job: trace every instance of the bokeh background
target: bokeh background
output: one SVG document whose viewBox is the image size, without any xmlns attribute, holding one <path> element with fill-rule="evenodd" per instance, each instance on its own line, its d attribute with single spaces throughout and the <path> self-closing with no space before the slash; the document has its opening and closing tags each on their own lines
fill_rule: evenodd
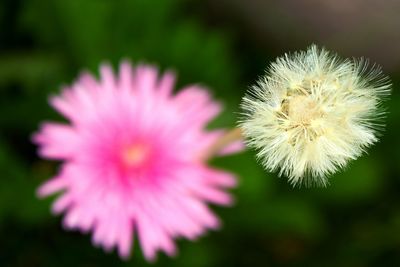
<svg viewBox="0 0 400 267">
<path fill-rule="evenodd" d="M 224 223 L 221 231 L 211 232 L 196 242 L 178 241 L 179 253 L 175 259 L 161 254 L 154 266 L 231 266 L 400 266 L 400 96 L 398 91 L 400 74 L 400 0 L 325 0 L 274 1 L 270 0 L 141 0 L 123 1 L 89 0 L 85 1 L 21 0 L 2 0 L 0 4 L 0 267 L 14 266 L 148 266 L 136 242 L 132 259 L 125 262 L 120 260 L 115 252 L 107 253 L 90 245 L 90 236 L 62 230 L 60 217 L 53 217 L 49 210 L 52 199 L 37 200 L 35 190 L 39 184 L 55 174 L 59 163 L 44 161 L 37 157 L 35 146 L 30 143 L 30 134 L 36 130 L 40 121 L 62 119 L 47 104 L 48 95 L 57 93 L 61 85 L 71 83 L 81 70 L 86 69 L 96 73 L 99 63 L 107 61 L 116 66 L 122 58 L 157 64 L 161 69 L 174 68 L 179 75 L 179 84 L 200 83 L 208 86 L 216 98 L 224 103 L 225 111 L 210 127 L 233 127 L 237 121 L 240 100 L 247 88 L 259 77 L 270 62 L 283 53 L 303 49 L 314 42 L 347 57 L 366 57 L 383 66 L 384 71 L 391 76 L 394 85 L 392 97 L 386 104 L 389 111 L 386 130 L 380 142 L 342 172 L 331 177 L 329 188 L 292 188 L 285 179 L 264 171 L 255 160 L 253 151 L 214 160 L 210 164 L 236 172 L 240 180 L 239 187 L 233 191 L 237 201 L 233 208 L 212 208 L 221 216 Z"/>
</svg>

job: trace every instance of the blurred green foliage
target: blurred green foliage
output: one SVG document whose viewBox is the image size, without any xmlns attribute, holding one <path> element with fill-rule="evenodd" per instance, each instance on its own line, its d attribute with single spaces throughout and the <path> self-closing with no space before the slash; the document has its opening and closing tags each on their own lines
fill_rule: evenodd
<svg viewBox="0 0 400 267">
<path fill-rule="evenodd" d="M 194 11 L 201 3 L 197 1 L 172 0 L 100 1 L 4 0 L 0 5 L 0 230 L 0 266 L 147 266 L 136 242 L 134 255 L 130 261 L 122 262 L 115 253 L 107 254 L 91 245 L 89 236 L 62 230 L 59 217 L 52 217 L 49 211 L 51 199 L 38 200 L 35 195 L 36 186 L 57 172 L 57 163 L 44 161 L 36 156 L 35 148 L 30 142 L 30 136 L 37 128 L 41 120 L 61 119 L 47 104 L 47 95 L 57 93 L 61 85 L 70 83 L 81 69 L 87 68 L 96 74 L 100 62 L 109 61 L 116 67 L 121 59 L 158 64 L 161 69 L 172 68 L 178 72 L 180 86 L 195 82 L 207 85 L 217 98 L 225 104 L 225 112 L 209 127 L 232 127 L 236 123 L 240 99 L 246 89 L 268 63 L 265 59 L 277 56 L 263 51 L 241 39 L 235 24 L 229 30 L 225 28 L 216 29 L 207 24 L 203 13 Z M 160 254 L 156 266 L 400 266 L 400 202 L 399 198 L 400 120 L 400 97 L 396 90 L 388 104 L 390 112 L 387 122 L 387 130 L 380 143 L 370 150 L 369 154 L 354 162 L 344 171 L 332 177 L 329 188 L 291 188 L 284 178 L 265 172 L 255 160 L 253 151 L 214 160 L 211 164 L 238 174 L 240 183 L 235 191 L 236 203 L 231 209 L 213 207 L 221 215 L 224 225 L 222 231 L 210 233 L 196 242 L 178 241 L 179 255 L 172 259 Z M 396 71 L 393 76 L 396 80 L 400 73 Z"/>
</svg>

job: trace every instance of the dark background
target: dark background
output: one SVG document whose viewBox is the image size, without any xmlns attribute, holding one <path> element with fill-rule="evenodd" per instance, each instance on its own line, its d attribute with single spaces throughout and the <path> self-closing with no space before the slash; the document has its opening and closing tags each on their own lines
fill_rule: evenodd
<svg viewBox="0 0 400 267">
<path fill-rule="evenodd" d="M 41 120 L 62 120 L 47 104 L 48 95 L 57 93 L 61 85 L 71 83 L 81 70 L 88 69 L 96 73 L 100 62 L 109 61 L 115 68 L 121 59 L 128 58 L 135 62 L 157 63 L 161 69 L 172 68 L 179 72 L 178 85 L 199 82 L 210 87 L 215 97 L 226 105 L 224 112 L 210 127 L 233 127 L 236 123 L 240 100 L 248 86 L 254 82 L 272 60 L 286 52 L 304 49 L 313 42 L 347 57 L 364 56 L 381 65 L 394 83 L 392 98 L 386 104 L 389 111 L 386 130 L 380 142 L 342 172 L 331 177 L 329 188 L 292 188 L 285 179 L 264 171 L 255 160 L 253 151 L 213 160 L 211 164 L 237 173 L 240 178 L 239 187 L 233 191 L 237 201 L 233 208 L 212 208 L 221 216 L 224 223 L 221 231 L 211 232 L 196 242 L 178 240 L 179 253 L 175 259 L 161 254 L 154 266 L 356 266 L 400 266 L 400 198 L 399 194 L 400 144 L 400 97 L 397 86 L 400 75 L 400 1 L 392 0 L 326 0 L 274 1 L 248 0 L 190 1 L 178 0 L 98 1 L 2 0 L 0 4 L 0 266 L 147 266 L 135 239 L 134 254 L 128 262 L 121 261 L 115 253 L 107 254 L 91 245 L 90 236 L 62 230 L 60 217 L 53 217 L 49 210 L 52 199 L 38 200 L 34 195 L 38 185 L 56 173 L 58 163 L 39 159 L 29 138 Z"/>
</svg>

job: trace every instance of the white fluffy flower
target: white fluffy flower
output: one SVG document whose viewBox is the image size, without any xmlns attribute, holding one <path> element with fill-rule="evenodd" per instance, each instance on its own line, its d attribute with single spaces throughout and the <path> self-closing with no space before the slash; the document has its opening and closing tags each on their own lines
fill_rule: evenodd
<svg viewBox="0 0 400 267">
<path fill-rule="evenodd" d="M 378 141 L 377 134 L 380 127 L 379 121 L 385 113 L 381 110 L 382 97 L 389 94 L 391 86 L 387 77 L 382 74 L 380 68 L 374 66 L 369 69 L 365 60 L 341 60 L 334 54 L 312 45 L 307 51 L 297 52 L 293 54 L 286 54 L 272 63 L 265 76 L 259 80 L 258 84 L 252 87 L 242 101 L 243 116 L 241 125 L 248 144 L 258 150 L 258 155 L 266 169 L 272 171 L 279 170 L 280 175 L 285 174 L 292 184 L 311 184 L 326 185 L 328 175 L 345 166 L 349 160 L 357 158 L 369 146 Z"/>
</svg>

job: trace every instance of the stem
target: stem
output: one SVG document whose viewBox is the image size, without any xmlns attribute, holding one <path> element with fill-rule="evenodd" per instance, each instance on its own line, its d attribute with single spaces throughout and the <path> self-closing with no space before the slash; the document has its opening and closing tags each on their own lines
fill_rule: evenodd
<svg viewBox="0 0 400 267">
<path fill-rule="evenodd" d="M 229 145 L 239 140 L 242 140 L 243 138 L 242 130 L 239 128 L 233 128 L 225 133 L 217 139 L 214 143 L 210 145 L 208 149 L 202 154 L 202 158 L 205 160 L 209 160 L 219 152 Z"/>
</svg>

